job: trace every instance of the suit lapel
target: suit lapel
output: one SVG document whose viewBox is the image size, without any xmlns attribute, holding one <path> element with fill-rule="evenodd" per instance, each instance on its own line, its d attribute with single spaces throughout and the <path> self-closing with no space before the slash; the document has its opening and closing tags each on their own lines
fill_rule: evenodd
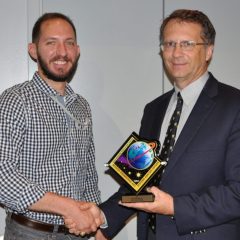
<svg viewBox="0 0 240 240">
<path fill-rule="evenodd" d="M 200 128 L 204 123 L 205 119 L 208 117 L 215 105 L 215 101 L 211 98 L 217 94 L 217 81 L 210 74 L 210 77 L 204 88 L 201 93 L 188 119 L 184 126 L 174 147 L 174 149 L 171 155 L 167 166 L 163 175 L 162 182 L 166 179 L 168 175 L 172 170 L 177 162 L 181 157 L 184 152 L 191 142 L 194 137 L 198 132 Z"/>
<path fill-rule="evenodd" d="M 152 107 L 147 111 L 144 114 L 140 131 L 140 136 L 146 139 L 153 140 L 159 140 L 160 136 L 161 127 L 164 117 L 166 111 L 171 97 L 174 91 L 170 90 L 164 97 L 164 98 L 159 101 Z"/>
<path fill-rule="evenodd" d="M 171 92 L 170 96 L 164 99 L 161 106 L 164 106 L 159 108 L 159 112 L 158 116 L 154 119 L 152 127 L 152 133 L 149 134 L 152 136 L 154 136 L 153 140 L 154 139 L 159 139 L 160 137 L 161 127 L 164 117 L 165 114 L 171 97 L 172 93 Z"/>
</svg>

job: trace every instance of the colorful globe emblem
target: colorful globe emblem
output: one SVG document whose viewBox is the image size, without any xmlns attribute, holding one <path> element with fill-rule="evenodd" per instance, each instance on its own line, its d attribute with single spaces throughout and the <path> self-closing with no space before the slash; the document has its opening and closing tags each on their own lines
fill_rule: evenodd
<svg viewBox="0 0 240 240">
<path fill-rule="evenodd" d="M 141 170 L 147 169 L 152 163 L 154 158 L 154 149 L 156 145 L 154 142 L 150 143 L 142 142 L 143 141 L 140 141 L 136 142 L 129 147 L 127 153 L 127 158 L 130 165 L 131 166 L 136 169 Z"/>
</svg>

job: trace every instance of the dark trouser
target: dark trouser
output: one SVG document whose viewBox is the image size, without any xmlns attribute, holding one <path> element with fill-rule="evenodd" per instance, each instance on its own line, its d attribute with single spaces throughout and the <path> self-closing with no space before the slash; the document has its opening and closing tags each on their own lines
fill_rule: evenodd
<svg viewBox="0 0 240 240">
<path fill-rule="evenodd" d="M 80 236 L 76 236 L 71 234 L 67 234 L 54 232 L 54 231 L 50 233 L 50 232 L 36 230 L 32 228 L 24 226 L 16 222 L 8 215 L 6 219 L 6 224 L 4 236 L 4 240 L 86 240 L 89 238 L 85 237 L 81 238 Z"/>
<path fill-rule="evenodd" d="M 151 240 L 156 240 L 156 236 L 150 228 L 148 228 L 148 238 L 146 239 Z"/>
</svg>

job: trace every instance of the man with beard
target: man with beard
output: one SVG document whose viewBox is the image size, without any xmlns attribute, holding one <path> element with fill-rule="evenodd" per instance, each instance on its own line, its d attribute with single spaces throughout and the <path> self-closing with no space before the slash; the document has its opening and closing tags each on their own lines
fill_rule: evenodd
<svg viewBox="0 0 240 240">
<path fill-rule="evenodd" d="M 31 80 L 8 89 L 0 96 L 0 201 L 5 207 L 7 213 L 5 234 L 4 239 L 49 239 L 50 235 L 54 239 L 80 239 L 72 234 L 64 226 L 64 218 L 70 218 L 75 220 L 79 230 L 76 234 L 81 234 L 82 239 L 87 239 L 84 235 L 97 230 L 98 226 L 104 222 L 100 211 L 96 206 L 100 201 L 100 193 L 98 187 L 98 179 L 95 164 L 95 159 L 92 129 L 92 120 L 89 105 L 83 97 L 75 93 L 68 84 L 75 73 L 81 50 L 77 44 L 76 30 L 71 20 L 65 15 L 58 13 L 46 13 L 39 18 L 33 27 L 32 40 L 28 47 L 30 56 L 37 64 L 38 69 Z"/>
</svg>

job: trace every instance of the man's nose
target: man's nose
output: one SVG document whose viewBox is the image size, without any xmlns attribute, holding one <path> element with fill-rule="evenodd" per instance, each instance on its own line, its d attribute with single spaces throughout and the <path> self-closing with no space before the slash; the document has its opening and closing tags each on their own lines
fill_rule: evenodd
<svg viewBox="0 0 240 240">
<path fill-rule="evenodd" d="M 64 43 L 58 43 L 57 48 L 57 54 L 61 56 L 66 56 L 67 54 L 67 49 Z"/>
<path fill-rule="evenodd" d="M 173 55 L 175 56 L 182 55 L 183 51 L 181 45 L 178 43 L 176 43 L 175 47 L 173 49 Z"/>
</svg>

